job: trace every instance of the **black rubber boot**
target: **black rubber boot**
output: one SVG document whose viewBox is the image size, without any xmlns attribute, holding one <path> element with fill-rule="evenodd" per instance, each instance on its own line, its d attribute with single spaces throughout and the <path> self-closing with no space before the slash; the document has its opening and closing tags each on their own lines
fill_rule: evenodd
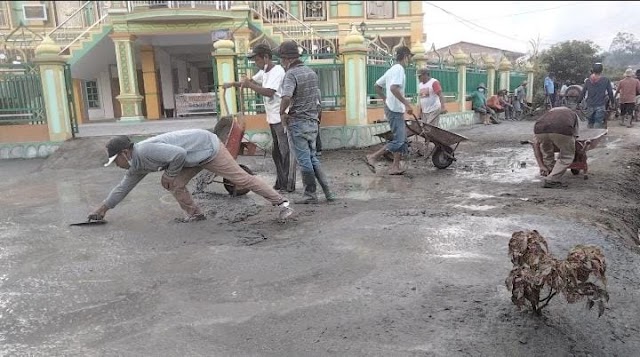
<svg viewBox="0 0 640 357">
<path fill-rule="evenodd" d="M 314 169 L 316 178 L 323 191 L 327 201 L 330 202 L 335 200 L 336 198 L 334 194 L 331 191 L 329 187 L 329 183 L 327 178 L 325 174 L 321 168 L 319 167 L 315 167 Z"/>
<path fill-rule="evenodd" d="M 299 204 L 309 204 L 318 203 L 316 191 L 316 181 L 314 172 L 302 172 L 302 179 L 304 187 L 304 193 L 301 199 L 295 200 L 294 203 Z"/>
</svg>

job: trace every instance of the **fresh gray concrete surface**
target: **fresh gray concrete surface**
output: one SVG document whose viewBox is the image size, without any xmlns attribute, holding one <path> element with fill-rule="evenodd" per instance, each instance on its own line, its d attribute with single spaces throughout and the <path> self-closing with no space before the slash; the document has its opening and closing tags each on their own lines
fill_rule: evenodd
<svg viewBox="0 0 640 357">
<path fill-rule="evenodd" d="M 612 127 L 605 145 L 590 152 L 590 179 L 567 175 L 568 189 L 542 190 L 531 148 L 517 143 L 531 136 L 532 122 L 508 123 L 487 127 L 477 126 L 457 131 L 471 139 L 456 150 L 457 162 L 443 171 L 421 158 L 411 161 L 405 177 L 384 176 L 384 163 L 380 163 L 380 174 L 371 174 L 360 160 L 365 150 L 327 151 L 321 159 L 340 198 L 336 203 L 294 207 L 296 213 L 286 222 L 277 221 L 277 211 L 256 194 L 233 198 L 226 195 L 222 185 L 214 184 L 194 197 L 208 214 L 208 220 L 185 225 L 171 221 L 182 214 L 174 200 L 159 184 L 160 174 L 150 174 L 120 205 L 107 214 L 108 225 L 70 228 L 67 224 L 85 219 L 88 212 L 97 206 L 124 173 L 116 167 L 102 168 L 104 138 L 82 138 L 69 143 L 47 161 L 0 161 L 0 317 L 0 356 L 375 356 L 634 356 L 640 347 L 638 247 L 633 239 L 638 225 L 637 153 L 640 130 Z M 568 305 L 561 296 L 556 297 L 540 318 L 515 308 L 503 283 L 511 267 L 506 246 L 513 231 L 536 228 L 548 241 L 553 254 L 562 258 L 575 244 L 595 244 L 604 248 L 611 301 L 603 317 L 585 309 L 583 303 Z M 238 158 L 268 181 L 273 182 L 273 169 L 269 160 L 259 156 Z"/>
</svg>

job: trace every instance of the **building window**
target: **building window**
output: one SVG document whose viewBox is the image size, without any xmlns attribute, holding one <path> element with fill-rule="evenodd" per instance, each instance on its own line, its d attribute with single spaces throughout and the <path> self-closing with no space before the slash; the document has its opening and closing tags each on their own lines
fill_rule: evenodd
<svg viewBox="0 0 640 357">
<path fill-rule="evenodd" d="M 394 18 L 394 1 L 366 1 L 366 11 L 368 19 L 390 19 Z"/>
<path fill-rule="evenodd" d="M 304 16 L 304 20 L 322 20 L 322 21 L 326 20 L 326 1 L 304 1 L 300 3 L 302 3 L 304 7 L 303 12 Z"/>
<path fill-rule="evenodd" d="M 10 28 L 11 23 L 10 22 L 10 11 L 8 5 L 11 3 L 7 1 L 5 2 L 0 3 L 0 28 Z"/>
<path fill-rule="evenodd" d="M 86 99 L 88 104 L 89 109 L 101 109 L 98 87 L 96 79 L 91 81 L 86 81 L 85 84 Z"/>
</svg>

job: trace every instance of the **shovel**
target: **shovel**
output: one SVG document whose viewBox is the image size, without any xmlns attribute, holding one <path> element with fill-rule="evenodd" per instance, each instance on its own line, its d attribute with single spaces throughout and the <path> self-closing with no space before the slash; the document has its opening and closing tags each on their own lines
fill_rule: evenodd
<svg viewBox="0 0 640 357">
<path fill-rule="evenodd" d="M 88 219 L 87 221 L 75 223 L 72 223 L 68 226 L 75 226 L 94 225 L 101 225 L 107 223 L 107 221 L 103 219 L 93 220 L 95 219 Z"/>
</svg>

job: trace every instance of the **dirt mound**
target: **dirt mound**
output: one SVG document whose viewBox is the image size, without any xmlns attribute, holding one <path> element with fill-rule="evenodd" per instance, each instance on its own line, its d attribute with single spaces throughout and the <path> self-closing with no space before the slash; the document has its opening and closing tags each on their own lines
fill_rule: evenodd
<svg viewBox="0 0 640 357">
<path fill-rule="evenodd" d="M 99 167 L 106 162 L 107 156 L 105 146 L 110 137 L 93 137 L 89 138 L 78 138 L 64 142 L 54 153 L 47 158 L 40 168 L 41 170 L 48 169 L 93 169 Z"/>
</svg>

